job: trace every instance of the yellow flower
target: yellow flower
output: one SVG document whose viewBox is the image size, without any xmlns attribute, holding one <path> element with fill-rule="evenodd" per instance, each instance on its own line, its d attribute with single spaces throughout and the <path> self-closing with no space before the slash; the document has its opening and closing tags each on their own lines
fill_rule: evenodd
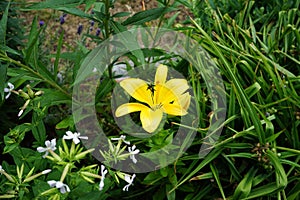
<svg viewBox="0 0 300 200">
<path fill-rule="evenodd" d="M 154 132 L 159 125 L 162 119 L 164 113 L 177 116 L 182 116 L 187 114 L 187 110 L 190 104 L 190 100 L 191 96 L 188 92 L 185 92 L 189 87 L 185 79 L 173 79 L 166 81 L 168 69 L 166 65 L 159 65 L 156 72 L 154 84 L 150 84 L 138 78 L 129 78 L 124 80 L 120 82 L 121 87 L 129 94 L 134 98 L 143 103 L 126 103 L 118 107 L 115 114 L 117 118 L 118 117 L 134 112 L 140 111 L 140 119 L 144 130 L 150 133 Z"/>
</svg>

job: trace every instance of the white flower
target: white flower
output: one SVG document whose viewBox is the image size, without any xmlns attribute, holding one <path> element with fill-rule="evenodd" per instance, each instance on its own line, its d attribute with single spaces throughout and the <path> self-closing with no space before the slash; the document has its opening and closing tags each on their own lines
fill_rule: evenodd
<svg viewBox="0 0 300 200">
<path fill-rule="evenodd" d="M 80 136 L 80 133 L 74 132 L 73 134 L 71 131 L 67 131 L 66 133 L 67 134 L 63 136 L 63 139 L 72 139 L 75 144 L 78 144 L 80 141 L 80 139 L 84 139 L 86 140 L 89 138 L 86 136 Z"/>
<path fill-rule="evenodd" d="M 126 138 L 126 136 L 124 135 L 122 135 L 118 138 L 111 138 L 111 140 L 117 141 L 121 140 L 125 143 L 129 145 L 130 145 L 130 142 L 125 140 Z"/>
<path fill-rule="evenodd" d="M 132 176 L 131 176 L 127 174 L 126 173 L 124 178 L 125 180 L 128 184 L 123 187 L 123 191 L 128 191 L 129 186 L 133 184 L 133 181 L 136 176 L 134 173 Z"/>
<path fill-rule="evenodd" d="M 50 187 L 56 187 L 56 188 L 61 190 L 59 191 L 63 194 L 67 192 L 70 192 L 70 188 L 68 187 L 69 186 L 59 181 L 51 180 L 46 182 L 48 183 Z"/>
<path fill-rule="evenodd" d="M 12 83 L 8 82 L 7 85 L 8 83 L 8 88 L 4 88 L 4 92 L 8 93 L 5 97 L 5 99 L 8 99 L 11 94 L 12 90 L 14 89 L 14 85 Z"/>
<path fill-rule="evenodd" d="M 128 150 L 130 154 L 130 159 L 132 159 L 133 163 L 136 163 L 137 161 L 135 157 L 135 155 L 139 153 L 141 151 L 135 148 L 137 147 L 134 145 L 132 147 L 128 147 Z"/>
<path fill-rule="evenodd" d="M 39 153 L 46 152 L 44 156 L 42 157 L 44 158 L 48 155 L 48 151 L 50 150 L 55 151 L 56 149 L 56 139 L 52 139 L 51 142 L 49 140 L 45 141 L 45 146 L 47 147 L 38 147 L 37 150 Z"/>
<path fill-rule="evenodd" d="M 4 171 L 1 165 L 0 166 L 0 172 L 2 175 L 3 170 Z"/>
<path fill-rule="evenodd" d="M 106 175 L 108 171 L 106 170 L 104 165 L 101 165 L 101 179 L 99 185 L 99 190 L 101 191 L 102 190 L 104 186 L 104 182 L 105 176 Z"/>
</svg>

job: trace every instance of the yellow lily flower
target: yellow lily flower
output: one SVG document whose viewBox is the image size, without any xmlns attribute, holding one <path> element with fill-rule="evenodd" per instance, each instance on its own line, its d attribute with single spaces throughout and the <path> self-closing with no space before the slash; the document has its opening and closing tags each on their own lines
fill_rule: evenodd
<svg viewBox="0 0 300 200">
<path fill-rule="evenodd" d="M 162 119 L 164 113 L 177 116 L 182 116 L 187 114 L 187 110 L 190 104 L 190 94 L 186 91 L 189 87 L 185 79 L 171 79 L 166 81 L 168 70 L 167 66 L 163 65 L 159 65 L 156 71 L 154 84 L 150 84 L 145 81 L 138 78 L 128 78 L 120 82 L 121 87 L 130 95 L 134 98 L 143 103 L 126 103 L 118 107 L 115 113 L 116 117 L 120 117 L 127 114 L 134 112 L 140 112 L 140 119 L 144 130 L 150 133 L 154 132 L 159 125 Z"/>
</svg>

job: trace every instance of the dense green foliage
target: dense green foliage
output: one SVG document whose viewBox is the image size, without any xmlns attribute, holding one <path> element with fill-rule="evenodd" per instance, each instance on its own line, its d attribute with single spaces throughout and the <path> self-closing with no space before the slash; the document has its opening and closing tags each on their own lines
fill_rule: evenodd
<svg viewBox="0 0 300 200">
<path fill-rule="evenodd" d="M 296 200 L 300 199 L 300 138 L 300 4 L 300 0 L 290 1 L 277 0 L 269 1 L 243 1 L 239 0 L 203 1 L 178 0 L 174 1 L 158 1 L 159 7 L 142 11 L 131 15 L 125 11 L 115 14 L 110 13 L 110 8 L 114 6 L 114 1 L 104 0 L 100 2 L 94 0 L 49 0 L 39 3 L 0 2 L 0 96 L 0 137 L 1 165 L 6 174 L 0 175 L 0 198 L 27 199 L 121 199 L 186 199 L 277 199 Z M 106 177 L 104 189 L 99 192 L 100 170 L 100 163 L 81 145 L 67 142 L 62 139 L 67 130 L 76 131 L 71 111 L 72 107 L 72 91 L 79 68 L 91 50 L 86 47 L 86 42 L 91 41 L 95 44 L 100 44 L 113 35 L 140 26 L 157 26 L 174 30 L 185 34 L 197 41 L 210 55 L 220 72 L 223 79 L 227 101 L 227 114 L 220 137 L 209 154 L 199 160 L 199 149 L 203 142 L 212 117 L 209 91 L 197 68 L 184 60 L 171 61 L 170 56 L 160 51 L 141 51 L 143 55 L 133 52 L 126 55 L 134 65 L 126 63 L 128 69 L 143 65 L 145 58 L 151 57 L 153 61 L 164 60 L 167 65 L 183 73 L 192 87 L 200 114 L 196 137 L 187 151 L 170 166 L 148 173 L 138 174 L 128 192 L 122 191 L 125 173 L 111 169 Z M 53 30 L 52 35 L 48 35 L 47 28 L 48 21 L 41 27 L 36 16 L 27 34 L 22 32 L 25 28 L 16 16 L 20 12 L 45 11 L 64 14 L 94 21 L 101 34 L 97 36 L 84 29 L 75 46 L 64 49 L 68 45 L 64 39 L 65 31 Z M 96 93 L 96 106 L 99 122 L 108 137 L 119 137 L 122 133 L 112 118 L 110 100 L 112 91 L 116 83 L 112 68 L 113 62 L 104 73 Z M 162 131 L 152 137 L 139 141 L 133 137 L 127 137 L 142 152 L 156 150 L 167 144 L 176 130 L 174 126 L 167 124 Z M 46 159 L 35 149 L 45 146 L 45 141 L 57 138 L 57 150 Z M 47 181 L 60 179 L 70 187 L 70 192 L 62 194 L 54 188 L 50 189 Z M 165 19 L 170 12 L 175 13 L 182 7 L 191 14 L 183 21 L 176 20 L 177 14 Z M 56 53 L 42 49 L 55 36 Z M 8 99 L 4 90 L 8 82 L 13 83 L 15 88 Z M 51 168 L 51 173 L 28 180 L 30 176 Z"/>
</svg>

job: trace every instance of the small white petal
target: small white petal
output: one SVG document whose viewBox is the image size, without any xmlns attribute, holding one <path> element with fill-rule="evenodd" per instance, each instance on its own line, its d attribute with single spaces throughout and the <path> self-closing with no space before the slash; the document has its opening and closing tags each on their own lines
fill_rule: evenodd
<svg viewBox="0 0 300 200">
<path fill-rule="evenodd" d="M 67 131 L 66 134 L 68 135 L 64 135 L 63 138 L 64 139 L 73 139 L 74 138 L 74 134 L 70 131 Z"/>
<path fill-rule="evenodd" d="M 101 178 L 99 185 L 99 189 L 100 191 L 103 190 L 104 186 L 104 178 Z"/>
<path fill-rule="evenodd" d="M 42 172 L 43 176 L 44 175 L 49 173 L 53 170 L 49 169 L 48 169 L 43 171 Z"/>
<path fill-rule="evenodd" d="M 73 140 L 74 143 L 77 144 L 81 141 L 76 137 L 74 137 Z"/>
<path fill-rule="evenodd" d="M 79 136 L 80 139 L 83 139 L 88 140 L 88 136 Z"/>
<path fill-rule="evenodd" d="M 24 110 L 20 110 L 18 114 L 18 118 L 19 117 L 23 114 Z"/>
<path fill-rule="evenodd" d="M 46 182 L 48 183 L 50 187 L 55 187 L 56 185 L 56 181 L 55 180 L 51 180 Z"/>
<path fill-rule="evenodd" d="M 37 151 L 40 153 L 47 151 L 47 148 L 39 147 L 38 146 Z"/>
<path fill-rule="evenodd" d="M 125 185 L 123 188 L 123 191 L 128 191 L 129 185 Z"/>
<path fill-rule="evenodd" d="M 124 178 L 125 180 L 128 184 L 127 185 L 123 187 L 123 191 L 128 191 L 129 186 L 133 184 L 133 181 L 136 176 L 134 173 L 132 176 L 131 176 L 127 174 L 125 174 Z"/>
<path fill-rule="evenodd" d="M 12 83 L 8 82 L 8 86 L 10 90 L 13 90 L 14 89 L 14 85 Z"/>
<path fill-rule="evenodd" d="M 48 149 L 51 145 L 51 142 L 48 140 L 46 142 L 45 140 L 45 145 Z"/>
<path fill-rule="evenodd" d="M 117 141 L 121 140 L 125 143 L 129 145 L 130 145 L 130 142 L 125 140 L 126 138 L 126 136 L 124 135 L 122 135 L 118 138 L 111 138 L 112 141 Z"/>
<path fill-rule="evenodd" d="M 5 99 L 8 99 L 11 94 L 11 92 L 9 92 L 5 97 Z"/>
</svg>

